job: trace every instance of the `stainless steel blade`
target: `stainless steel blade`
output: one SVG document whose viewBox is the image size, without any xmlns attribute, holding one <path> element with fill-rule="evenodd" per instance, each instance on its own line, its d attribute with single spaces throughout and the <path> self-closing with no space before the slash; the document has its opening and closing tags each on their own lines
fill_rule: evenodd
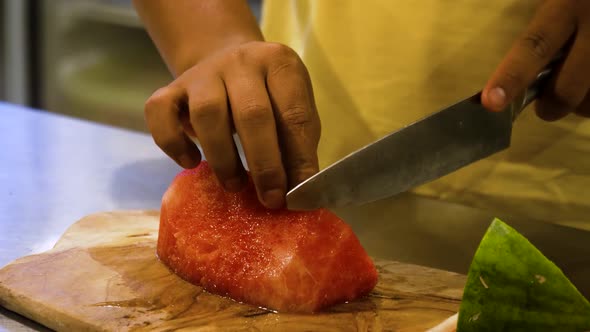
<svg viewBox="0 0 590 332">
<path fill-rule="evenodd" d="M 287 208 L 295 210 L 310 210 L 322 207 L 335 207 L 370 202 L 391 196 L 436 179 L 471 163 L 491 155 L 508 147 L 510 143 L 513 115 L 512 111 L 491 112 L 483 108 L 480 102 L 480 93 L 471 97 L 388 135 L 377 141 L 351 154 L 323 170 L 291 190 L 287 195 Z"/>
</svg>

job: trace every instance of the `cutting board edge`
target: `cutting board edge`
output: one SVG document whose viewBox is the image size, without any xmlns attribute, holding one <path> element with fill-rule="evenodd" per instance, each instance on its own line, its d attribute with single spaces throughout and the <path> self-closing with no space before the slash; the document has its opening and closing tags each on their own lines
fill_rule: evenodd
<svg viewBox="0 0 590 332">
<path fill-rule="evenodd" d="M 97 329 L 90 324 L 86 323 L 82 320 L 67 314 L 55 308 L 49 308 L 40 301 L 35 300 L 22 295 L 16 294 L 8 288 L 5 288 L 0 282 L 0 306 L 8 310 L 18 314 L 42 325 L 50 329 L 57 331 L 105 331 L 101 329 Z M 68 324 L 58 324 L 58 322 L 68 322 Z M 43 308 L 42 310 L 36 309 L 36 310 L 28 308 Z M 7 299 L 5 302 L 3 299 Z"/>
</svg>

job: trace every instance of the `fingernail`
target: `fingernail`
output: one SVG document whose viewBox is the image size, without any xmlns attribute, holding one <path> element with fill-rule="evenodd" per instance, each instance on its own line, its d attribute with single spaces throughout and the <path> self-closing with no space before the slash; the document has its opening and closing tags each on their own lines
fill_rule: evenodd
<svg viewBox="0 0 590 332">
<path fill-rule="evenodd" d="M 232 192 L 239 192 L 242 187 L 243 180 L 238 177 L 230 179 L 226 181 L 225 181 L 224 185 L 226 190 Z"/>
<path fill-rule="evenodd" d="M 492 89 L 488 92 L 488 97 L 492 105 L 492 107 L 499 110 L 504 108 L 505 107 L 506 99 L 506 94 L 504 90 L 504 89 L 497 87 Z"/>
<path fill-rule="evenodd" d="M 264 205 L 268 208 L 275 209 L 280 208 L 283 206 L 284 200 L 284 195 L 281 189 L 274 189 L 270 190 L 263 193 L 263 201 Z"/>
</svg>

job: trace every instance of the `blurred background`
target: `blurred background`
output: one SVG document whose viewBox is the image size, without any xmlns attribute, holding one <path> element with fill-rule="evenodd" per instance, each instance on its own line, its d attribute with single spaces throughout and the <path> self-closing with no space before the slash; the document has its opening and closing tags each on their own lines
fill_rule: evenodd
<svg viewBox="0 0 590 332">
<path fill-rule="evenodd" d="M 1 25 L 0 30 L 0 100 L 19 104 L 120 127 L 147 132 L 143 118 L 143 104 L 153 91 L 169 82 L 171 77 L 133 9 L 131 0 L 0 0 Z M 261 0 L 249 0 L 254 14 L 259 17 Z"/>
</svg>

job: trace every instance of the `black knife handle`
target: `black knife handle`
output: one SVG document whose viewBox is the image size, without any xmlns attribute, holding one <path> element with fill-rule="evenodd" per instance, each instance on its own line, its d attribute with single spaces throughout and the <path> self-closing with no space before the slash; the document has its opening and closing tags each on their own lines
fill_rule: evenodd
<svg viewBox="0 0 590 332">
<path fill-rule="evenodd" d="M 513 122 L 519 114 L 531 103 L 541 94 L 546 84 L 550 78 L 556 66 L 564 57 L 564 52 L 560 51 L 551 61 L 537 76 L 534 82 L 520 95 L 511 103 L 510 108 L 512 112 Z"/>
</svg>

